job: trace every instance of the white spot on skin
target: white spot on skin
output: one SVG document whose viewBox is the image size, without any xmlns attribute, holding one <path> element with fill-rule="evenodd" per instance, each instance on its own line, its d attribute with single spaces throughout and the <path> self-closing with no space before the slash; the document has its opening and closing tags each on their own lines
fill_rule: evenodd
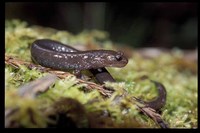
<svg viewBox="0 0 200 133">
<path fill-rule="evenodd" d="M 89 57 L 85 55 L 83 58 L 83 59 L 87 59 Z"/>
<path fill-rule="evenodd" d="M 58 59 L 59 58 L 61 58 L 63 57 L 59 55 Z"/>
<path fill-rule="evenodd" d="M 115 59 L 113 56 L 109 56 L 107 57 L 109 61 L 110 59 L 111 61 Z"/>
<path fill-rule="evenodd" d="M 62 58 L 62 56 L 58 55 L 54 55 L 54 57 L 58 58 Z"/>
<path fill-rule="evenodd" d="M 98 70 L 97 68 L 98 72 L 102 72 L 102 69 L 99 68 Z"/>
<path fill-rule="evenodd" d="M 65 49 L 66 48 L 62 47 L 62 51 L 65 51 Z"/>
<path fill-rule="evenodd" d="M 101 58 L 100 57 L 96 57 L 93 59 L 97 60 L 101 60 Z"/>
<path fill-rule="evenodd" d="M 55 55 L 53 56 L 58 58 L 59 55 Z"/>
</svg>

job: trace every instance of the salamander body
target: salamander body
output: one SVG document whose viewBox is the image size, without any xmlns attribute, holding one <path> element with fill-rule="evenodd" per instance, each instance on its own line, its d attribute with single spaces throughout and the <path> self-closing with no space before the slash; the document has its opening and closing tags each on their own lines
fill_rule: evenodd
<svg viewBox="0 0 200 133">
<path fill-rule="evenodd" d="M 69 46 L 63 44 L 59 42 L 47 39 L 40 39 L 42 40 L 38 40 L 34 41 L 31 47 L 31 55 L 33 60 L 39 64 L 43 66 L 59 70 L 61 70 L 65 71 L 69 69 L 81 70 L 92 69 L 96 69 L 104 67 L 123 67 L 128 63 L 128 59 L 124 56 L 122 52 L 118 52 L 110 50 L 95 50 L 83 51 L 79 51 Z"/>
</svg>

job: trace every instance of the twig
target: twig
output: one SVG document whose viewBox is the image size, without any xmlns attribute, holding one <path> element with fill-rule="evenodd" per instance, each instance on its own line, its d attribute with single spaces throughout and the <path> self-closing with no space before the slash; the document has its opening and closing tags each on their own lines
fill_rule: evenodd
<svg viewBox="0 0 200 133">
<path fill-rule="evenodd" d="M 56 79 L 57 81 L 57 76 L 52 74 L 49 74 L 43 77 L 30 82 L 24 85 L 19 88 L 19 95 L 23 97 L 35 98 L 38 93 L 41 92 L 46 92 L 44 91 L 48 90 L 49 86 L 50 86 L 55 83 Z"/>
<path fill-rule="evenodd" d="M 143 112 L 143 113 L 149 117 L 154 121 L 162 128 L 170 128 L 168 126 L 164 121 L 163 119 L 162 121 L 161 115 L 157 113 L 156 112 L 154 109 L 147 107 L 141 107 L 137 105 L 138 109 Z"/>
</svg>

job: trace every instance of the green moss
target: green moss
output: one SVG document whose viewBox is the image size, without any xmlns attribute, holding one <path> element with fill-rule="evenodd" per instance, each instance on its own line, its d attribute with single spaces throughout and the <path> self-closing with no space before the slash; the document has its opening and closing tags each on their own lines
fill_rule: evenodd
<svg viewBox="0 0 200 133">
<path fill-rule="evenodd" d="M 197 81 L 197 73 L 189 69 L 183 69 L 181 64 L 177 63 L 177 58 L 182 58 L 184 55 L 181 50 L 174 49 L 171 54 L 164 53 L 156 58 L 150 59 L 146 59 L 133 52 L 128 64 L 123 68 L 107 68 L 111 74 L 117 81 L 116 83 L 106 83 L 106 86 L 114 88 L 116 90 L 110 98 L 105 98 L 95 89 L 88 91 L 86 84 L 78 83 L 77 77 L 70 76 L 56 81 L 55 85 L 51 86 L 49 90 L 41 94 L 35 99 L 28 99 L 18 96 L 18 88 L 22 85 L 47 74 L 34 69 L 31 70 L 24 66 L 22 66 L 18 69 L 12 67 L 7 64 L 5 68 L 5 105 L 6 109 L 16 108 L 19 110 L 7 118 L 7 121 L 13 121 L 22 127 L 46 127 L 51 120 L 44 114 L 45 110 L 51 107 L 62 98 L 71 98 L 78 101 L 84 109 L 86 122 L 83 122 L 84 126 L 76 126 L 79 127 L 150 127 L 155 128 L 159 127 L 148 117 L 140 113 L 136 108 L 135 103 L 131 103 L 128 99 L 128 97 L 133 96 L 146 100 L 150 100 L 157 96 L 156 88 L 149 80 L 137 80 L 143 76 L 147 76 L 151 79 L 161 82 L 166 87 L 167 95 L 167 100 L 166 105 L 162 110 L 162 118 L 173 128 L 197 128 L 197 109 L 198 111 L 197 100 L 198 95 L 197 90 L 198 86 Z M 22 60 L 31 62 L 30 49 L 29 49 L 32 42 L 37 39 L 46 38 L 60 41 L 67 44 L 80 47 L 110 49 L 116 50 L 117 49 L 109 38 L 109 33 L 97 30 L 89 31 L 86 30 L 76 35 L 74 35 L 66 31 L 60 31 L 50 28 L 35 26 L 28 26 L 26 22 L 17 20 L 7 20 L 5 27 L 5 45 L 6 55 L 11 55 L 17 57 Z M 113 105 L 112 100 L 118 95 L 122 94 L 124 89 L 130 94 L 123 99 L 119 105 Z M 75 113 L 69 117 L 74 118 Z M 105 116 L 101 117 L 103 111 Z M 197 61 L 193 65 L 197 66 Z M 69 108 L 68 111 L 72 109 Z"/>
</svg>

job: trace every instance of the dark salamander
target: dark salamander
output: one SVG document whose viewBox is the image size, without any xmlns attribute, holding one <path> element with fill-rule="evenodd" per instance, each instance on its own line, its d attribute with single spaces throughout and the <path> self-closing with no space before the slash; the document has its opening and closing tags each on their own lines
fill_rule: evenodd
<svg viewBox="0 0 200 133">
<path fill-rule="evenodd" d="M 39 64 L 46 67 L 52 68 L 57 70 L 61 70 L 65 71 L 71 69 L 78 71 L 85 70 L 90 70 L 97 75 L 99 74 L 97 73 L 107 73 L 107 70 L 103 67 L 123 67 L 128 63 L 128 59 L 124 56 L 122 52 L 118 52 L 110 50 L 98 50 L 80 51 L 56 41 L 51 40 L 47 39 L 40 39 L 42 40 L 38 40 L 34 41 L 31 47 L 31 55 L 33 60 Z M 105 74 L 105 76 L 100 76 L 100 78 L 107 78 L 103 80 L 105 80 L 113 82 L 114 80 L 111 75 L 108 79 L 107 75 L 109 74 Z M 100 82 L 104 79 L 100 80 Z"/>
</svg>

